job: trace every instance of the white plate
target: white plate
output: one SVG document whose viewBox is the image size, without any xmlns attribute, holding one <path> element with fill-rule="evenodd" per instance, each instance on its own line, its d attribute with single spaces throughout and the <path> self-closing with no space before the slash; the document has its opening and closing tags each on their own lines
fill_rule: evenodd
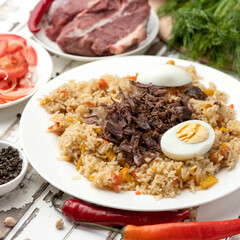
<svg viewBox="0 0 240 240">
<path fill-rule="evenodd" d="M 61 56 L 67 58 L 78 61 L 88 62 L 98 60 L 100 60 L 112 58 L 120 56 L 134 55 L 138 54 L 139 55 L 144 53 L 150 46 L 156 37 L 158 33 L 159 27 L 159 21 L 158 17 L 152 9 L 151 12 L 147 27 L 147 38 L 139 44 L 139 46 L 135 49 L 131 51 L 126 52 L 122 54 L 112 56 L 98 57 L 89 57 L 74 55 L 72 54 L 64 53 L 57 44 L 49 39 L 46 35 L 43 27 L 42 25 L 42 29 L 39 32 L 34 35 L 34 39 L 38 42 L 44 47 L 51 52 Z"/>
<path fill-rule="evenodd" d="M 0 6 L 4 4 L 6 1 L 7 0 L 0 0 Z"/>
<path fill-rule="evenodd" d="M 170 199 L 163 199 L 156 201 L 152 195 L 136 195 L 134 191 L 122 191 L 118 194 L 112 191 L 101 190 L 90 186 L 90 182 L 83 177 L 79 180 L 72 180 L 72 177 L 78 175 L 73 164 L 67 162 L 56 160 L 60 153 L 59 149 L 57 136 L 46 131 L 52 123 L 49 119 L 50 115 L 41 107 L 37 99 L 48 93 L 69 80 L 76 79 L 77 81 L 88 80 L 94 77 L 99 77 L 104 73 L 117 74 L 120 76 L 126 76 L 126 74 L 134 75 L 141 70 L 154 64 L 165 63 L 172 58 L 157 57 L 151 56 L 132 56 L 115 59 L 110 59 L 86 64 L 71 70 L 57 77 L 42 88 L 34 95 L 27 105 L 21 118 L 20 127 L 20 136 L 22 145 L 27 156 L 33 167 L 37 170 L 39 174 L 54 186 L 71 195 L 84 200 L 94 203 L 114 208 L 144 211 L 167 210 L 180 209 L 203 204 L 217 199 L 230 193 L 240 187 L 240 164 L 238 163 L 232 171 L 222 170 L 217 176 L 220 182 L 209 189 L 192 193 L 188 190 L 184 190 L 181 194 L 174 198 Z M 206 66 L 187 61 L 176 59 L 176 64 L 187 66 L 191 64 L 195 66 L 198 74 L 204 78 L 205 85 L 210 81 L 214 82 L 220 90 L 223 90 L 230 94 L 229 103 L 234 104 L 235 108 L 240 109 L 239 93 L 240 83 L 233 78 L 221 72 Z M 239 120 L 239 112 L 237 117 Z"/>
<path fill-rule="evenodd" d="M 36 51 L 38 59 L 38 62 L 36 67 L 37 77 L 38 75 L 37 81 L 35 85 L 34 91 L 28 95 L 24 97 L 14 101 L 9 102 L 4 104 L 0 104 L 0 109 L 8 107 L 19 103 L 27 99 L 33 95 L 38 89 L 48 81 L 52 73 L 53 66 L 52 61 L 52 60 L 49 54 L 44 48 L 34 41 L 30 39 L 28 39 L 24 38 L 26 39 L 29 46 L 33 46 Z M 7 33 L 10 34 L 12 33 Z"/>
<path fill-rule="evenodd" d="M 6 1 L 7 0 L 0 0 L 0 6 L 4 4 Z"/>
</svg>

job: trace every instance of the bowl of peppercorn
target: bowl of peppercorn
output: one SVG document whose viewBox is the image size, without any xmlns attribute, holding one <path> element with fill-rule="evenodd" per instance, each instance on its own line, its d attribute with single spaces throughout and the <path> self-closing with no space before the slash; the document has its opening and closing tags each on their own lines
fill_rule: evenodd
<svg viewBox="0 0 240 240">
<path fill-rule="evenodd" d="M 2 141 L 0 141 L 0 196 L 5 194 L 15 189 L 22 180 L 26 172 L 27 168 L 28 162 L 25 155 L 22 150 L 18 147 L 10 143 Z"/>
</svg>

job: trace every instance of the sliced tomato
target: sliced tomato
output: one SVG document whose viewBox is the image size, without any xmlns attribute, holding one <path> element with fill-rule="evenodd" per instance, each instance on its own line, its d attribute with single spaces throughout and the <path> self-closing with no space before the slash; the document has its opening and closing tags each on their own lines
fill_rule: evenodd
<svg viewBox="0 0 240 240">
<path fill-rule="evenodd" d="M 9 41 L 8 44 L 7 53 L 12 54 L 22 49 L 25 49 L 26 47 L 22 42 L 13 40 L 14 41 Z"/>
<path fill-rule="evenodd" d="M 27 45 L 27 43 L 25 39 L 21 37 L 16 35 L 6 34 L 0 34 L 0 44 L 2 40 L 7 42 L 7 52 L 5 53 L 13 53 L 21 49 L 25 49 Z"/>
<path fill-rule="evenodd" d="M 22 37 L 17 35 L 11 34 L 0 34 L 0 40 L 5 40 L 9 42 L 12 41 L 17 41 L 21 42 L 25 47 L 27 45 L 27 41 Z"/>
<path fill-rule="evenodd" d="M 29 64 L 35 66 L 37 66 L 37 55 L 35 50 L 31 45 L 29 48 L 28 46 L 25 50 L 25 56 L 28 63 Z"/>
<path fill-rule="evenodd" d="M 24 77 L 28 71 L 28 64 L 26 60 L 22 49 L 12 54 L 7 55 L 1 58 L 0 59 L 0 70 L 7 72 L 8 76 L 9 79 L 20 78 Z"/>
<path fill-rule="evenodd" d="M 0 57 L 2 57 L 6 54 L 8 46 L 8 44 L 7 40 L 0 40 Z"/>
<path fill-rule="evenodd" d="M 2 104 L 19 99 L 26 96 L 34 91 L 34 86 L 31 82 L 31 74 L 26 75 L 28 72 L 29 65 L 37 66 L 37 55 L 35 49 L 27 46 L 27 41 L 23 38 L 19 36 L 10 34 L 0 34 L 0 104 Z"/>
<path fill-rule="evenodd" d="M 9 88 L 9 83 L 8 85 L 9 81 L 7 80 L 1 80 L 0 78 L 0 88 L 1 90 L 5 90 L 5 89 Z"/>
<path fill-rule="evenodd" d="M 0 93 L 0 100 L 3 101 L 13 101 L 17 100 L 26 96 L 27 95 L 21 95 L 21 94 L 17 96 L 14 96 L 4 95 Z"/>
<path fill-rule="evenodd" d="M 13 101 L 21 98 L 26 96 L 27 95 L 31 94 L 33 92 L 34 88 L 30 88 L 22 89 L 20 88 L 15 91 L 7 92 L 0 91 L 0 100 L 9 101 Z"/>
</svg>

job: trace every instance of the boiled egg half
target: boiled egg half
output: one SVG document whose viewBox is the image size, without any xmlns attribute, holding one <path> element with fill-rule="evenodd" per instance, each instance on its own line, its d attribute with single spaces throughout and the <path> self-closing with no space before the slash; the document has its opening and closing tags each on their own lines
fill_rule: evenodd
<svg viewBox="0 0 240 240">
<path fill-rule="evenodd" d="M 198 155 L 202 155 L 209 151 L 213 144 L 214 143 L 215 135 L 214 131 L 210 125 L 202 121 L 198 120 L 190 120 L 179 124 L 170 129 L 164 133 L 161 139 L 161 148 L 164 154 L 168 157 L 175 160 L 187 160 L 195 157 Z"/>
<path fill-rule="evenodd" d="M 153 85 L 169 87 L 173 87 L 182 86 L 190 83 L 192 80 L 191 76 L 183 69 L 179 67 L 173 65 L 165 64 L 162 64 L 154 66 L 143 70 L 139 72 L 139 74 L 137 78 L 137 81 L 143 84 L 148 84 L 152 83 Z"/>
</svg>

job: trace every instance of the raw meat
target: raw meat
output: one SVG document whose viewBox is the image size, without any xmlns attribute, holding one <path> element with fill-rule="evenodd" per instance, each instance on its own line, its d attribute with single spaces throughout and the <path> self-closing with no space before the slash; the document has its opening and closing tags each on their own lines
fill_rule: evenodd
<svg viewBox="0 0 240 240">
<path fill-rule="evenodd" d="M 56 41 L 62 50 L 68 53 L 86 56 L 104 56 L 122 53 L 130 47 L 139 43 L 146 38 L 146 27 L 150 11 L 150 7 L 147 0 L 114 0 L 108 1 L 106 0 L 74 1 L 74 5 L 81 1 L 81 4 L 77 7 L 79 12 L 77 15 L 75 10 L 69 10 L 68 14 L 64 15 L 65 17 L 58 20 L 56 12 L 57 10 L 59 17 L 62 10 L 66 14 L 66 8 L 56 6 L 60 2 L 71 2 L 74 0 L 59 0 L 50 10 L 50 15 L 52 15 L 52 19 L 51 26 L 46 28 L 46 32 L 49 37 L 49 32 L 53 33 L 50 38 L 54 40 L 57 35 Z M 51 27 L 54 31 L 50 31 Z M 53 19 L 56 14 L 55 20 Z"/>
<path fill-rule="evenodd" d="M 75 16 L 80 13 L 85 11 L 92 12 L 96 12 L 104 10 L 108 8 L 108 5 L 111 0 L 58 0 L 54 1 L 48 13 L 47 20 L 47 24 L 45 29 L 46 33 L 46 34 L 51 40 L 55 41 L 57 37 L 60 33 L 63 27 L 71 21 L 72 21 Z"/>
</svg>

